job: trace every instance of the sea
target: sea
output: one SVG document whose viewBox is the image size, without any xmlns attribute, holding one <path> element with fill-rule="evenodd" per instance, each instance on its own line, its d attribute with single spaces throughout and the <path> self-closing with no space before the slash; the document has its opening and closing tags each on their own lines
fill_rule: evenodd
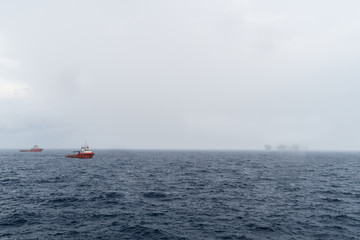
<svg viewBox="0 0 360 240">
<path fill-rule="evenodd" d="M 72 150 L 45 150 L 41 153 L 22 153 L 15 150 L 0 150 L 0 239 L 172 239 L 176 240 L 197 239 L 277 239 L 360 239 L 360 152 L 240 151 L 185 151 L 95 150 L 94 159 L 73 159 L 63 157 Z"/>
</svg>

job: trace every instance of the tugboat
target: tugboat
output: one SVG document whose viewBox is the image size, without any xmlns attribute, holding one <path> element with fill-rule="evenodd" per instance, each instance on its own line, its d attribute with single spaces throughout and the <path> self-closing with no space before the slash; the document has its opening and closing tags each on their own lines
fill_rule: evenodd
<svg viewBox="0 0 360 240">
<path fill-rule="evenodd" d="M 73 152 L 78 154 L 68 155 L 65 156 L 68 158 L 83 158 L 81 159 L 88 158 L 92 158 L 94 156 L 94 152 L 90 150 L 89 146 L 85 143 L 85 145 L 81 147 L 80 151 L 75 151 Z"/>
<path fill-rule="evenodd" d="M 37 145 L 34 145 L 34 147 L 28 150 L 18 150 L 21 152 L 42 152 L 43 150 L 43 148 L 41 148 Z"/>
</svg>

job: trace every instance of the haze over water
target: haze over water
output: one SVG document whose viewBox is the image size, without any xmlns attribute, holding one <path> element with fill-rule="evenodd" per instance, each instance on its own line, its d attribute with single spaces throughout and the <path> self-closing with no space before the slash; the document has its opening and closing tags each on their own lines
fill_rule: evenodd
<svg viewBox="0 0 360 240">
<path fill-rule="evenodd" d="M 86 139 L 93 148 L 145 149 L 262 149 L 265 144 L 302 144 L 313 150 L 359 150 L 360 131 L 358 126 L 360 115 L 353 107 L 360 99 L 358 92 L 360 72 L 358 66 L 360 49 L 359 14 L 360 2 L 353 0 L 340 3 L 336 1 L 253 1 L 249 0 L 147 1 L 35 1 L 1 1 L 0 9 L 0 148 L 23 148 L 38 144 L 46 148 L 78 148 Z"/>
</svg>

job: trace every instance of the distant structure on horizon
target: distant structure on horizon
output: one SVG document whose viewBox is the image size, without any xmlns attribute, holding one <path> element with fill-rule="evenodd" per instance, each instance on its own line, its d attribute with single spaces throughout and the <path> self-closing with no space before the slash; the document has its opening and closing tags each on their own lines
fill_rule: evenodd
<svg viewBox="0 0 360 240">
<path fill-rule="evenodd" d="M 267 150 L 271 150 L 272 148 L 272 146 L 270 145 L 265 145 L 265 149 Z"/>
<path fill-rule="evenodd" d="M 279 150 L 280 151 L 303 151 L 307 150 L 307 146 L 303 146 L 298 144 L 289 145 L 285 145 L 281 144 L 279 145 L 275 148 L 274 146 L 274 150 L 275 149 Z M 272 150 L 273 148 L 273 147 L 272 146 L 267 144 L 267 145 L 264 146 L 265 150 L 270 151 L 268 150 Z"/>
</svg>

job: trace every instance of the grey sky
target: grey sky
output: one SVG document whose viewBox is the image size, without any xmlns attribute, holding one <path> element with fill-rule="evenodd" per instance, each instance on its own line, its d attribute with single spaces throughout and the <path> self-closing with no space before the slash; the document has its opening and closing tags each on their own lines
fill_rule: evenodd
<svg viewBox="0 0 360 240">
<path fill-rule="evenodd" d="M 78 148 L 86 139 L 92 148 L 221 149 L 262 149 L 264 144 L 306 144 L 311 149 L 360 150 L 360 114 L 358 110 L 360 79 L 360 1 L 266 1 L 223 1 L 138 1 L 1 1 L 0 9 L 0 148 L 31 147 L 34 143 L 46 148 Z"/>
</svg>

